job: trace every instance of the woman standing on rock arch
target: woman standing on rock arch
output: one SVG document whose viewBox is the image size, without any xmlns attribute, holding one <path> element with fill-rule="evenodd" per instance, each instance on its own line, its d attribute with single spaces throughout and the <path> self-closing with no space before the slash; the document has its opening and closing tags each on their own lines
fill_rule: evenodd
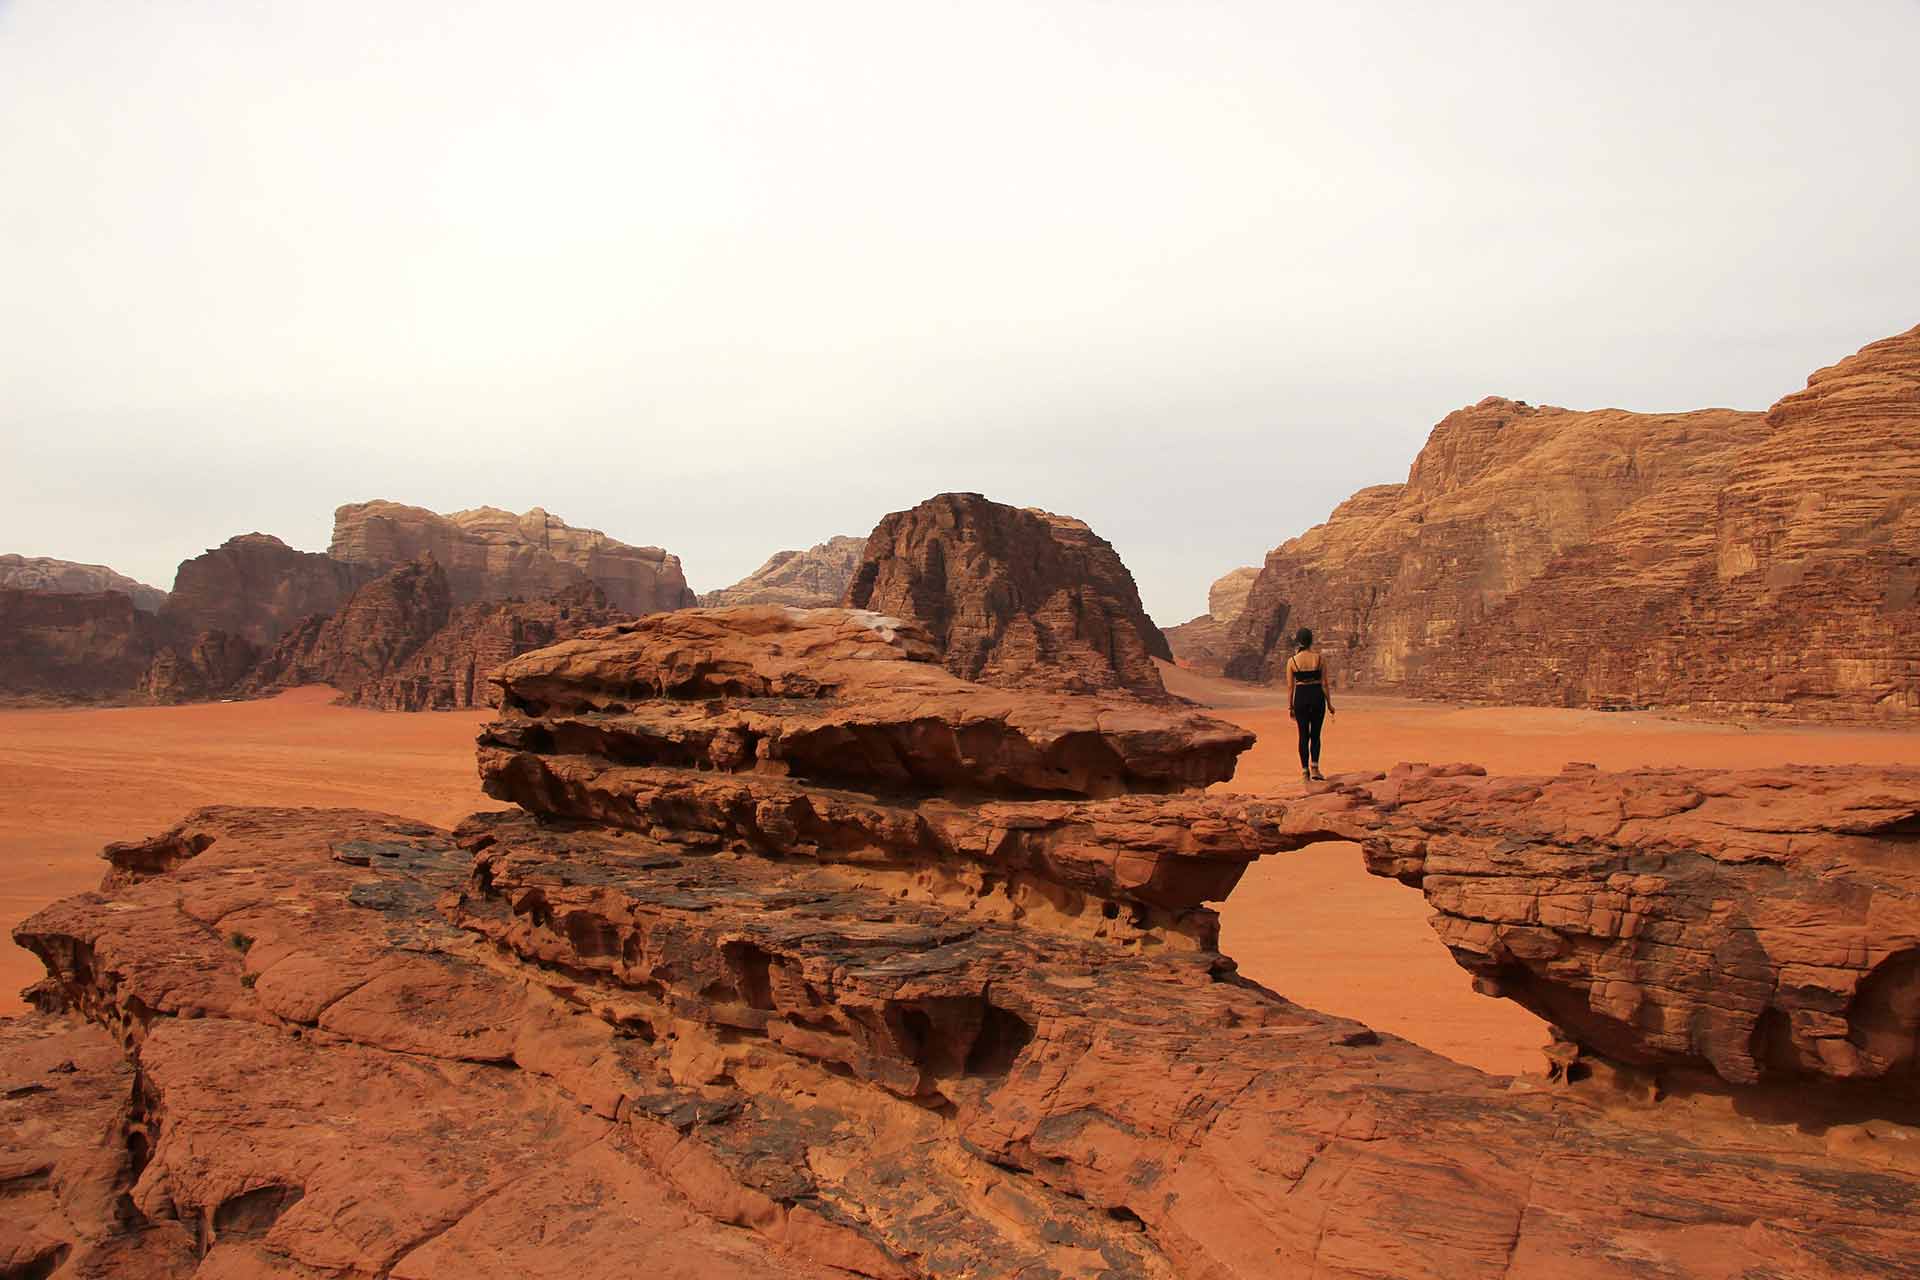
<svg viewBox="0 0 1920 1280">
<path fill-rule="evenodd" d="M 1326 686 L 1325 671 L 1320 654 L 1313 648 L 1314 636 L 1310 628 L 1301 628 L 1295 637 L 1297 649 L 1286 666 L 1290 717 L 1298 724 L 1299 752 L 1304 781 L 1325 780 L 1319 766 L 1323 722 L 1326 716 L 1335 711 Z"/>
</svg>

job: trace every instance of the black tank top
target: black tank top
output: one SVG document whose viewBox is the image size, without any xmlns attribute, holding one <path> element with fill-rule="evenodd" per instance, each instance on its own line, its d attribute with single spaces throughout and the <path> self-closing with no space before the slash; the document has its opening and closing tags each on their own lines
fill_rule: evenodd
<svg viewBox="0 0 1920 1280">
<path fill-rule="evenodd" d="M 1322 668 L 1318 665 L 1310 669 L 1292 665 L 1299 659 L 1297 654 L 1294 659 L 1289 661 L 1289 669 L 1297 685 L 1302 684 L 1320 684 L 1322 679 Z"/>
</svg>

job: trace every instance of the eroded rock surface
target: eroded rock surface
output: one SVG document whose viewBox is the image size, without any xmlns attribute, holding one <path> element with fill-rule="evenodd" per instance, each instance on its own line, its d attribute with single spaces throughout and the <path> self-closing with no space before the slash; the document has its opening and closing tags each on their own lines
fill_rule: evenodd
<svg viewBox="0 0 1920 1280">
<path fill-rule="evenodd" d="M 1141 608 L 1136 583 L 1112 547 L 1081 521 L 1037 510 L 1008 507 L 975 494 L 949 493 L 884 518 L 870 536 L 843 604 L 920 622 L 938 645 L 948 669 L 965 679 L 993 685 L 1085 692 L 1118 688 L 1152 696 L 1165 692 L 1152 658 L 1172 659 L 1165 638 Z"/>
<path fill-rule="evenodd" d="M 285 636 L 248 674 L 242 687 L 249 694 L 310 684 L 327 684 L 349 693 L 396 670 L 447 624 L 451 609 L 448 574 L 429 557 L 403 565 L 360 588 L 334 614 L 307 618 Z"/>
<path fill-rule="evenodd" d="M 1163 629 L 1174 661 L 1185 667 L 1213 675 L 1221 675 L 1233 651 L 1231 625 L 1244 611 L 1254 584 L 1261 572 L 1258 568 L 1248 566 L 1235 569 L 1214 582 L 1209 589 L 1209 611 L 1185 623 Z"/>
<path fill-rule="evenodd" d="M 445 515 L 399 503 L 381 500 L 338 507 L 329 556 L 380 574 L 427 555 L 447 570 L 454 605 L 509 599 L 539 599 L 586 584 L 599 585 L 615 608 L 637 615 L 694 605 L 678 558 L 657 547 L 633 547 L 596 530 L 575 528 L 537 506 L 522 515 L 487 506 Z"/>
<path fill-rule="evenodd" d="M 630 620 L 629 615 L 611 605 L 602 589 L 590 584 L 569 589 L 544 600 L 477 603 L 452 608 L 446 623 L 397 667 L 346 692 L 345 701 L 357 705 L 397 711 L 447 710 L 499 705 L 500 690 L 491 677 L 510 659 L 595 629 Z"/>
<path fill-rule="evenodd" d="M 698 602 L 705 607 L 749 605 L 782 605 L 806 608 L 833 606 L 841 601 L 859 565 L 867 541 L 866 537 L 841 535 L 803 551 L 787 550 L 778 552 L 752 574 L 729 587 L 701 594 Z"/>
<path fill-rule="evenodd" d="M 1577 767 L 1552 778 L 1485 778 L 1476 770 L 1403 767 L 1374 782 L 1345 781 L 1313 804 L 1359 806 L 1347 819 L 1362 836 L 1369 870 L 1421 888 L 1435 911 L 1434 930 L 1483 991 L 1512 998 L 1553 1024 L 1571 1049 L 1633 1066 L 1709 1070 L 1727 1083 L 1803 1090 L 1811 1084 L 1858 1085 L 1920 1105 L 1920 771 L 1837 767 L 1722 772 L 1679 770 L 1608 774 Z"/>
</svg>

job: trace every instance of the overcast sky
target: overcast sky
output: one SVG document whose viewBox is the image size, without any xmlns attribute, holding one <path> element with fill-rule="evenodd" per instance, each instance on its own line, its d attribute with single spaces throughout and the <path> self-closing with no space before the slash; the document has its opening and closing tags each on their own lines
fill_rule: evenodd
<svg viewBox="0 0 1920 1280">
<path fill-rule="evenodd" d="M 1489 393 L 1584 408 L 1764 407 L 1820 366 L 1920 321 L 1920 3 L 1281 3 L 1276 0 L 506 3 L 502 0 L 0 0 L 0 550 L 104 563 L 165 588 L 179 559 L 255 528 L 322 550 L 336 504 L 381 496 L 437 508 L 543 505 L 571 522 L 678 552 L 696 590 L 732 582 L 777 549 L 868 530 L 880 515 L 950 489 L 1082 516 L 1117 546 L 1163 625 L 1203 612 L 1208 581 L 1305 529 L 1359 485 L 1401 479 L 1435 420 Z"/>
</svg>

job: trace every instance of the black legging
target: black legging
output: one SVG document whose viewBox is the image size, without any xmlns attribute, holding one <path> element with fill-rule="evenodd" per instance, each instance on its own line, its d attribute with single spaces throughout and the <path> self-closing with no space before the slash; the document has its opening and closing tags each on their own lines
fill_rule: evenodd
<svg viewBox="0 0 1920 1280">
<path fill-rule="evenodd" d="M 1298 684 L 1294 694 L 1294 713 L 1298 729 L 1300 761 L 1304 772 L 1311 765 L 1317 767 L 1321 752 L 1321 738 L 1326 709 L 1325 692 L 1318 684 Z"/>
</svg>

